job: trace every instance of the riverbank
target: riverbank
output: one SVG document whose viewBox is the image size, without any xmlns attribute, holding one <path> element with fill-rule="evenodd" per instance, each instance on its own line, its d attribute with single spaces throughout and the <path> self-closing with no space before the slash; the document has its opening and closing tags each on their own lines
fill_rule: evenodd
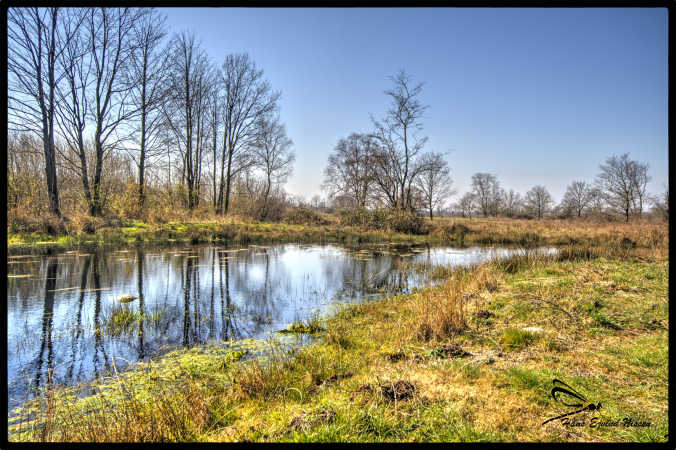
<svg viewBox="0 0 676 450">
<path fill-rule="evenodd" d="M 42 232 L 8 232 L 8 255 L 28 253 L 51 254 L 72 250 L 115 249 L 119 248 L 160 246 L 181 244 L 190 245 L 205 243 L 228 245 L 283 243 L 334 243 L 346 245 L 363 245 L 372 243 L 393 242 L 411 245 L 423 243 L 460 246 L 483 245 L 518 246 L 557 246 L 574 245 L 602 247 L 650 248 L 668 245 L 668 224 L 661 222 L 620 223 L 614 222 L 601 224 L 583 221 L 505 219 L 501 218 L 439 218 L 425 223 L 424 234 L 409 234 L 388 230 L 373 230 L 341 225 L 335 221 L 327 220 L 325 225 L 251 222 L 235 218 L 213 218 L 182 222 L 148 223 L 137 221 L 116 221 L 90 229 L 85 226 L 85 230 L 49 234 Z"/>
<path fill-rule="evenodd" d="M 11 440 L 84 441 L 589 441 L 665 441 L 667 430 L 668 356 L 668 246 L 623 245 L 588 248 L 576 247 L 562 248 L 556 257 L 526 255 L 454 272 L 444 284 L 407 295 L 349 307 L 315 327 L 315 343 L 288 353 L 272 342 L 256 344 L 271 346 L 268 361 L 257 359 L 241 361 L 244 352 L 217 348 L 198 348 L 176 352 L 96 385 L 98 393 L 78 400 L 71 388 L 51 391 L 39 407 L 23 411 L 29 415 Z M 552 380 L 563 380 L 591 402 L 603 405 L 599 410 L 575 415 L 577 427 L 556 420 L 543 425 L 546 420 L 572 410 L 551 399 Z"/>
</svg>

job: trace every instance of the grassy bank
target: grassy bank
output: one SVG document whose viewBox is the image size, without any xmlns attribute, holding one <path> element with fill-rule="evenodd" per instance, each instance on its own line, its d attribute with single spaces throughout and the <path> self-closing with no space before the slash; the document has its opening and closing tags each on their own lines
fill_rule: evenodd
<svg viewBox="0 0 676 450">
<path fill-rule="evenodd" d="M 48 393 L 41 403 L 25 410 L 24 420 L 14 423 L 13 440 L 82 441 L 622 441 L 665 441 L 667 430 L 668 342 L 668 247 L 583 247 L 564 247 L 556 258 L 530 254 L 455 272 L 440 286 L 361 305 L 347 307 L 320 325 L 316 343 L 289 352 L 269 341 L 270 357 L 242 361 L 243 352 L 209 347 L 179 351 L 97 384 L 97 394 L 78 399 L 73 390 L 61 388 Z M 552 379 L 561 379 L 602 409 L 576 415 L 576 420 L 586 420 L 585 426 L 566 426 L 558 420 L 542 425 L 545 420 L 572 410 L 551 399 Z M 651 426 L 614 426 L 625 418 Z M 599 418 L 605 426 L 589 427 L 591 417 Z"/>
<path fill-rule="evenodd" d="M 107 223 L 103 221 L 96 227 L 83 226 L 73 227 L 73 231 L 50 234 L 39 232 L 8 233 L 8 251 L 10 255 L 24 253 L 56 253 L 62 251 L 79 249 L 88 250 L 99 247 L 117 248 L 135 246 L 212 243 L 223 245 L 240 245 L 263 243 L 301 242 L 306 243 L 336 243 L 348 245 L 360 245 L 382 242 L 396 242 L 413 244 L 428 243 L 460 246 L 481 245 L 555 246 L 572 245 L 603 247 L 648 248 L 668 245 L 668 225 L 663 222 L 649 223 L 645 222 L 628 224 L 616 222 L 603 224 L 581 221 L 544 220 L 540 221 L 495 218 L 477 219 L 444 218 L 427 221 L 423 234 L 407 234 L 389 230 L 371 230 L 348 226 L 342 226 L 336 221 L 327 220 L 325 225 L 253 222 L 229 217 L 180 222 L 152 223 L 134 221 Z"/>
</svg>

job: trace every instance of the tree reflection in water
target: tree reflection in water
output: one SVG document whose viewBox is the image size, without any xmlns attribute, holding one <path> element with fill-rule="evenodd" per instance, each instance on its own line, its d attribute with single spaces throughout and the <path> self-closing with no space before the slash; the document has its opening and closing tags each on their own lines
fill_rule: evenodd
<svg viewBox="0 0 676 450">
<path fill-rule="evenodd" d="M 335 246 L 315 246 L 281 245 L 269 247 L 252 246 L 242 252 L 213 247 L 196 247 L 181 249 L 96 252 L 91 255 L 70 254 L 40 257 L 39 276 L 8 278 L 8 381 L 11 399 L 20 399 L 31 385 L 41 386 L 52 367 L 55 382 L 72 383 L 93 378 L 109 370 L 113 356 L 119 369 L 124 362 L 141 360 L 181 346 L 187 347 L 207 343 L 217 344 L 249 337 L 260 338 L 297 320 L 304 320 L 324 309 L 334 301 L 362 301 L 394 292 L 401 292 L 425 282 L 425 278 L 409 269 L 412 262 L 443 264 L 457 260 L 466 265 L 490 257 L 494 253 L 483 249 L 430 250 L 410 256 L 403 256 L 384 251 L 354 252 Z M 109 325 L 113 312 L 121 308 L 130 310 L 133 322 L 120 335 L 109 332 Z M 13 263 L 12 273 L 35 272 L 32 261 Z M 120 304 L 117 299 L 124 294 L 136 295 L 135 303 Z"/>
</svg>

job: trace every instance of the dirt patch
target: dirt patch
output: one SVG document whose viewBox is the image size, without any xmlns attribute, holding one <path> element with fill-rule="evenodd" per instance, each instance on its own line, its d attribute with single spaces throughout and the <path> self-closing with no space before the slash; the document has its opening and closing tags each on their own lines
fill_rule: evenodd
<svg viewBox="0 0 676 450">
<path fill-rule="evenodd" d="M 434 348 L 430 353 L 430 357 L 441 359 L 453 357 L 461 357 L 472 356 L 472 354 L 466 351 L 457 345 L 452 343 L 443 346 Z"/>
<path fill-rule="evenodd" d="M 391 400 L 402 400 L 413 397 L 415 393 L 416 389 L 414 385 L 408 381 L 404 380 L 400 380 L 390 383 L 386 383 L 380 386 L 381 393 L 386 399 Z"/>
<path fill-rule="evenodd" d="M 405 353 L 401 352 L 397 352 L 395 353 L 391 353 L 386 355 L 386 358 L 391 362 L 398 362 L 402 360 L 408 359 L 407 355 Z"/>
<path fill-rule="evenodd" d="M 307 430 L 315 426 L 322 424 L 332 423 L 335 419 L 337 415 L 335 411 L 327 409 L 323 409 L 310 413 L 303 413 L 300 415 L 293 418 L 289 424 L 288 428 L 292 430 L 301 431 Z"/>
<path fill-rule="evenodd" d="M 339 381 L 343 379 L 352 377 L 354 373 L 348 372 L 344 373 L 341 373 L 335 374 L 330 377 L 326 380 L 325 379 L 325 383 L 333 383 Z"/>
<path fill-rule="evenodd" d="M 493 315 L 492 313 L 486 310 L 479 310 L 477 313 L 477 317 L 482 319 L 486 319 L 492 317 Z"/>
<path fill-rule="evenodd" d="M 659 319 L 653 319 L 649 322 L 645 324 L 646 328 L 651 330 L 662 329 L 667 329 L 662 323 Z"/>
</svg>

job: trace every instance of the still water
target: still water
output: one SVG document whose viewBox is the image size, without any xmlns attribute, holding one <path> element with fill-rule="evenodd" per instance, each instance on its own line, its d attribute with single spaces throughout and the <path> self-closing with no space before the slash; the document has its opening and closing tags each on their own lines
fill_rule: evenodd
<svg viewBox="0 0 676 450">
<path fill-rule="evenodd" d="M 69 384 L 90 380 L 111 370 L 113 363 L 118 370 L 131 363 L 181 347 L 266 336 L 293 323 L 328 311 L 333 303 L 367 301 L 387 294 L 404 292 L 430 283 L 424 272 L 410 270 L 412 264 L 439 265 L 465 265 L 510 254 L 515 250 L 488 248 L 410 248 L 397 250 L 391 247 L 356 251 L 333 245 L 280 245 L 267 247 L 251 245 L 245 248 L 228 249 L 210 246 L 119 251 L 87 254 L 74 252 L 53 256 L 16 256 L 8 258 L 8 328 L 7 333 L 9 410 L 18 406 L 32 389 L 46 384 L 50 367 L 52 383 Z M 128 294 L 137 298 L 127 303 L 120 302 L 119 298 Z M 120 310 L 128 321 L 120 320 Z"/>
</svg>

